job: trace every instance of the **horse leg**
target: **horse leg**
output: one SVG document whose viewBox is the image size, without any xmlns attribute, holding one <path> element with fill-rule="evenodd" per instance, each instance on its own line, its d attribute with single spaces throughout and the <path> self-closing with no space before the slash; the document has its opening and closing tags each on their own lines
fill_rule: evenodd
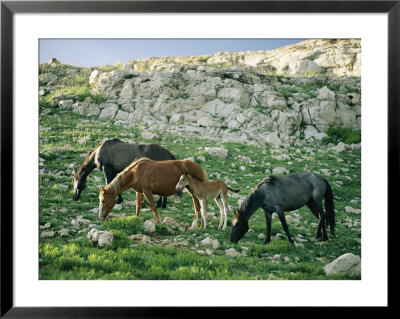
<svg viewBox="0 0 400 319">
<path fill-rule="evenodd" d="M 161 207 L 165 209 L 166 207 L 167 201 L 167 197 L 165 196 L 163 197 L 162 198 L 162 202 Z"/>
<path fill-rule="evenodd" d="M 193 191 L 189 188 L 191 187 L 186 187 L 187 190 L 192 197 L 193 204 L 195 211 L 194 218 L 192 224 L 193 225 L 189 228 L 193 229 L 197 228 L 198 218 L 198 217 L 200 214 L 200 209 L 201 209 L 199 200 L 193 195 Z M 203 222 L 203 218 L 201 218 L 201 226 L 202 228 L 204 224 Z"/>
<path fill-rule="evenodd" d="M 103 172 L 105 177 L 106 183 L 107 185 L 111 183 L 111 181 L 115 178 L 117 174 L 115 173 L 111 170 L 105 166 L 103 166 Z M 118 197 L 116 203 L 119 204 L 123 201 L 121 194 L 118 194 Z"/>
<path fill-rule="evenodd" d="M 155 217 L 156 223 L 158 224 L 160 223 L 160 219 L 158 213 L 157 214 L 156 204 L 155 204 L 153 196 L 151 191 L 144 191 L 144 195 L 147 200 L 148 201 L 150 205 L 152 210 Z"/>
<path fill-rule="evenodd" d="M 228 212 L 229 208 L 228 207 L 228 203 L 226 197 L 227 196 L 222 196 L 222 200 L 221 198 L 223 204 L 224 214 L 224 226 L 223 224 L 222 230 L 225 230 L 227 226 L 228 216 Z"/>
<path fill-rule="evenodd" d="M 278 210 L 280 211 L 277 211 L 278 216 L 281 222 L 283 228 L 286 234 L 289 241 L 289 242 L 294 243 L 294 242 L 289 233 L 288 227 L 286 221 L 284 213 L 282 210 Z"/>
<path fill-rule="evenodd" d="M 136 192 L 136 216 L 140 217 L 139 216 L 142 205 L 143 195 L 144 194 Z"/>
<path fill-rule="evenodd" d="M 164 196 L 160 196 L 159 199 L 158 199 L 156 204 L 157 208 L 162 207 L 162 208 L 166 208 L 167 199 L 168 198 Z"/>
<path fill-rule="evenodd" d="M 317 208 L 319 212 L 321 217 L 319 223 L 318 227 L 319 235 L 320 235 L 317 239 L 317 242 L 322 241 L 326 241 L 328 240 L 326 228 L 326 214 L 322 207 L 322 201 L 318 206 L 317 204 Z M 322 238 L 321 236 L 321 229 L 322 231 Z"/>
<path fill-rule="evenodd" d="M 201 209 L 202 221 L 202 228 L 206 228 L 207 224 L 207 200 L 200 200 Z"/>
<path fill-rule="evenodd" d="M 313 200 L 310 200 L 307 204 L 308 207 L 314 216 L 316 216 L 319 221 L 318 227 L 316 235 L 317 242 L 318 241 L 322 238 L 321 229 L 320 216 L 319 211 Z"/>
<path fill-rule="evenodd" d="M 221 199 L 217 197 L 217 198 L 214 199 L 220 211 L 220 219 L 218 229 L 224 229 L 222 230 L 226 229 L 222 227 L 225 219 L 224 216 L 224 207 Z"/>
<path fill-rule="evenodd" d="M 161 207 L 162 199 L 162 197 L 160 196 L 156 203 L 156 207 L 158 208 Z"/>
<path fill-rule="evenodd" d="M 271 238 L 271 227 L 272 213 L 268 210 L 265 208 L 263 208 L 266 220 L 266 241 L 265 239 L 264 244 L 266 244 L 270 242 Z"/>
</svg>

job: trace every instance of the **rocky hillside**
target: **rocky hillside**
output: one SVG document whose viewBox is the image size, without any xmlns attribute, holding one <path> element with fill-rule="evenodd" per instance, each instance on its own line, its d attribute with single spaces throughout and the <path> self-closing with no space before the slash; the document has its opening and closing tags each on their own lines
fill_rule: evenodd
<svg viewBox="0 0 400 319">
<path fill-rule="evenodd" d="M 313 74 L 323 74 L 341 76 L 350 76 L 361 77 L 361 47 L 360 40 L 355 39 L 341 40 L 325 40 L 317 39 L 313 40 L 304 41 L 298 44 L 290 45 L 274 50 L 249 51 L 236 53 L 224 52 L 220 52 L 213 55 L 153 58 L 149 58 L 141 60 L 131 61 L 124 66 L 125 71 L 154 72 L 161 72 L 177 70 L 183 70 L 186 66 L 195 65 L 225 67 L 229 66 L 240 67 L 249 67 L 258 72 L 291 76 Z"/>
<path fill-rule="evenodd" d="M 321 139 L 330 126 L 360 129 L 361 123 L 360 40 L 308 40 L 301 43 L 270 51 L 231 53 L 218 53 L 212 56 L 151 58 L 129 62 L 122 66 L 91 68 L 82 68 L 60 64 L 56 59 L 40 66 L 39 85 L 40 107 L 51 106 L 104 120 L 112 120 L 127 127 L 140 125 L 146 132 L 146 137 L 151 138 L 164 131 L 183 136 L 199 136 L 226 141 L 232 141 L 260 145 L 277 145 L 304 143 Z"/>
</svg>

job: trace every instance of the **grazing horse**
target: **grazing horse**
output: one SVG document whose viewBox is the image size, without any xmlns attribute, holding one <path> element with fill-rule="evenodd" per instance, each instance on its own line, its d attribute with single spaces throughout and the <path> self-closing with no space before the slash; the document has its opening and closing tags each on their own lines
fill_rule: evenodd
<svg viewBox="0 0 400 319">
<path fill-rule="evenodd" d="M 190 186 L 193 195 L 200 200 L 202 218 L 204 221 L 204 229 L 207 225 L 207 210 L 208 200 L 214 199 L 220 211 L 220 220 L 218 229 L 225 230 L 227 225 L 228 213 L 228 208 L 227 195 L 228 191 L 234 192 L 236 193 L 240 191 L 240 189 L 234 189 L 225 184 L 222 180 L 208 181 L 201 182 L 195 178 L 188 174 L 182 174 L 176 186 L 176 190 L 182 190 L 186 186 Z M 194 226 L 192 223 L 193 228 L 197 228 L 197 219 Z"/>
<path fill-rule="evenodd" d="M 134 162 L 126 168 L 113 179 L 112 182 L 105 187 L 100 187 L 99 202 L 99 219 L 104 220 L 115 205 L 115 197 L 131 187 L 136 193 L 137 199 L 136 212 L 136 216 L 139 216 L 143 195 L 149 203 L 155 217 L 156 223 L 160 221 L 153 198 L 153 194 L 164 196 L 170 196 L 175 194 L 179 191 L 175 187 L 181 175 L 187 173 L 195 177 L 201 181 L 205 181 L 208 179 L 207 175 L 201 167 L 195 163 L 189 160 L 180 160 L 154 161 L 146 158 L 142 158 Z M 193 196 L 190 189 L 186 188 L 192 196 L 193 202 L 195 209 L 195 220 L 199 214 L 200 206 L 198 199 Z"/>
<path fill-rule="evenodd" d="M 106 184 L 108 184 L 115 178 L 117 174 L 123 170 L 135 160 L 145 157 L 154 160 L 162 161 L 163 160 L 174 160 L 175 158 L 169 151 L 157 144 L 136 144 L 126 143 L 117 139 L 109 139 L 100 143 L 93 149 L 88 152 L 83 162 L 77 170 L 73 179 L 74 192 L 73 199 L 75 200 L 79 200 L 81 192 L 85 189 L 87 176 L 96 168 L 104 172 Z M 161 206 L 165 209 L 167 198 L 160 198 L 157 203 L 157 207 Z M 121 203 L 124 199 L 119 194 L 117 203 Z"/>
<path fill-rule="evenodd" d="M 326 232 L 326 226 L 329 224 L 332 236 L 334 235 L 335 219 L 333 196 L 332 189 L 327 181 L 311 172 L 303 172 L 291 175 L 279 177 L 273 176 L 269 176 L 259 183 L 246 198 L 239 208 L 235 211 L 232 223 L 232 229 L 230 237 L 231 242 L 236 243 L 240 240 L 249 229 L 248 222 L 252 214 L 260 207 L 264 210 L 266 221 L 267 230 L 265 243 L 270 242 L 271 236 L 271 217 L 273 212 L 277 213 L 289 241 L 293 243 L 293 240 L 290 235 L 284 214 L 285 211 L 292 211 L 307 205 L 313 214 L 319 219 L 319 223 L 316 237 L 318 241 L 326 241 L 328 238 Z M 325 199 L 326 214 L 322 207 L 322 200 Z"/>
</svg>

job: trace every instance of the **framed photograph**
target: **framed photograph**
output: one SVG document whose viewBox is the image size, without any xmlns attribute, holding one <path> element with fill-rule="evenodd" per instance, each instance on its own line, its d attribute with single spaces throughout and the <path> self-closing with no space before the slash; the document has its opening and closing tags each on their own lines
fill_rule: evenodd
<svg viewBox="0 0 400 319">
<path fill-rule="evenodd" d="M 399 23 L 400 3 L 396 1 L 47 1 L 1 1 L 1 316 L 8 317 L 133 317 L 179 317 L 196 307 L 208 308 L 267 307 L 389 307 L 389 213 L 393 208 L 394 185 L 398 182 Z"/>
</svg>

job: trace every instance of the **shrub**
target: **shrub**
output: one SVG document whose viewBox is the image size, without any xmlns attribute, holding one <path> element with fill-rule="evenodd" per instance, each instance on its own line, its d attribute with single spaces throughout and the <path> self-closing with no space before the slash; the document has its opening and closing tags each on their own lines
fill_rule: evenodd
<svg viewBox="0 0 400 319">
<path fill-rule="evenodd" d="M 332 143 L 337 144 L 338 142 L 342 142 L 346 144 L 359 143 L 361 142 L 361 130 L 353 130 L 349 128 L 338 128 L 330 127 L 326 132 L 327 136 L 322 139 L 322 142 L 328 144 L 328 143 Z"/>
<path fill-rule="evenodd" d="M 133 234 L 140 233 L 141 231 L 141 221 L 139 217 L 135 216 L 127 216 L 129 217 L 115 218 L 109 219 L 103 222 L 105 228 L 110 231 L 115 230 L 123 231 L 124 232 L 128 234 Z"/>
</svg>

